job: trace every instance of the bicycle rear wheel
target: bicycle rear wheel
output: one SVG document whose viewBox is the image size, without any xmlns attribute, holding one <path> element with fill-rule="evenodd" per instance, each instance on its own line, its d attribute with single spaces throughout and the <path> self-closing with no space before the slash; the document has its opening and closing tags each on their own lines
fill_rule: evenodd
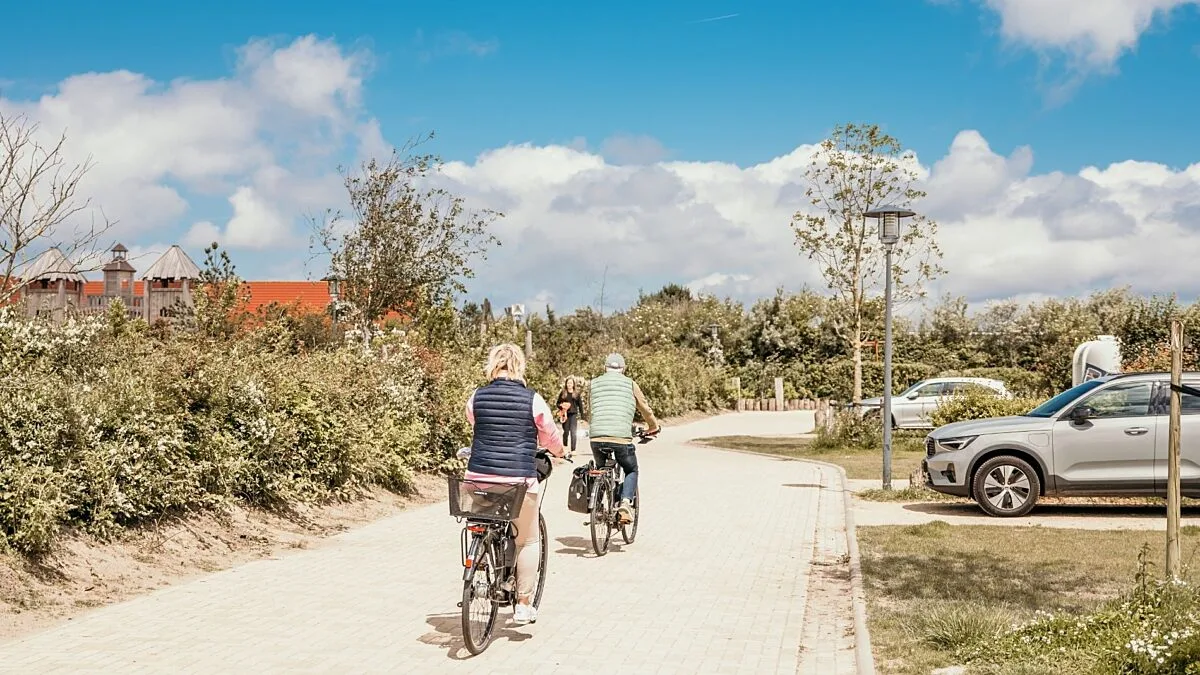
<svg viewBox="0 0 1200 675">
<path fill-rule="evenodd" d="M 590 530 L 593 549 L 597 556 L 605 556 L 609 549 L 613 533 L 612 515 L 613 511 L 613 490 L 610 479 L 606 479 L 597 482 L 590 515 Z"/>
<path fill-rule="evenodd" d="M 633 519 L 631 523 L 621 525 L 622 538 L 626 544 L 632 544 L 636 538 L 640 516 L 640 487 L 635 492 L 633 503 Z"/>
<path fill-rule="evenodd" d="M 547 531 L 544 516 L 539 513 L 540 556 L 539 561 L 538 581 L 535 594 L 531 605 L 535 608 L 539 608 L 544 589 L 547 573 L 548 551 L 548 542 Z"/>
<path fill-rule="evenodd" d="M 494 565 L 490 549 L 477 552 L 469 578 L 464 581 L 462 604 L 462 628 L 465 645 L 472 655 L 481 654 L 490 645 L 499 609 L 499 603 L 495 596 L 495 589 L 499 572 Z"/>
</svg>

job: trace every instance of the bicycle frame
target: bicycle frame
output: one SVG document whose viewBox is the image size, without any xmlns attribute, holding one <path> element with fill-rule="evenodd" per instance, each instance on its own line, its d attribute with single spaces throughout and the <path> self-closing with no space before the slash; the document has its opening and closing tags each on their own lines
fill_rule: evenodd
<svg viewBox="0 0 1200 675">
<path fill-rule="evenodd" d="M 504 521 L 468 520 L 462 531 L 461 549 L 464 569 L 463 581 L 469 580 L 474 570 L 474 562 L 487 552 L 491 552 L 491 558 L 498 567 L 498 572 L 506 573 L 515 568 L 515 560 L 510 560 L 511 556 L 506 549 L 508 540 L 515 541 L 512 524 Z"/>
<path fill-rule="evenodd" d="M 601 489 L 606 489 L 612 492 L 614 504 L 619 500 L 619 489 L 624 477 L 620 465 L 616 462 L 614 457 L 610 457 L 607 463 L 600 468 L 589 470 L 590 475 L 596 478 L 591 491 L 588 504 L 589 511 L 593 509 L 601 493 Z"/>
</svg>

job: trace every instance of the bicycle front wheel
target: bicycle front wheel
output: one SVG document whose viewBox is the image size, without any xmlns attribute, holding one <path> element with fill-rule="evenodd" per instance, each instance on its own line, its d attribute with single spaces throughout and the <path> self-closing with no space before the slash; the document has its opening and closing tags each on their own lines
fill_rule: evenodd
<svg viewBox="0 0 1200 675">
<path fill-rule="evenodd" d="M 494 567 L 490 547 L 477 553 L 468 579 L 464 581 L 462 604 L 462 629 L 465 645 L 472 655 L 481 654 L 490 645 L 499 609 L 499 604 L 495 592 L 499 571 Z"/>
<path fill-rule="evenodd" d="M 590 530 L 593 549 L 597 556 L 605 556 L 609 549 L 613 533 L 612 513 L 613 515 L 612 487 L 607 480 L 599 482 L 595 487 L 596 493 L 593 499 L 593 503 L 590 515 Z"/>
<path fill-rule="evenodd" d="M 622 537 L 626 544 L 632 544 L 636 538 L 640 516 L 640 488 L 634 491 L 635 493 L 632 505 L 633 509 L 633 520 L 629 523 L 622 523 L 621 527 Z"/>
<path fill-rule="evenodd" d="M 539 608 L 544 589 L 547 573 L 548 551 L 548 539 L 546 525 L 544 516 L 539 513 L 540 556 L 539 561 L 538 581 L 535 594 L 531 605 L 535 608 Z"/>
</svg>

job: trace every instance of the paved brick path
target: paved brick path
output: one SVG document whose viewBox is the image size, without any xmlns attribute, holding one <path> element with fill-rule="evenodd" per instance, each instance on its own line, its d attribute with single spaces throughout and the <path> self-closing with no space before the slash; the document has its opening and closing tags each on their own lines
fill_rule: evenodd
<svg viewBox="0 0 1200 675">
<path fill-rule="evenodd" d="M 811 465 L 683 446 L 685 438 L 728 433 L 787 433 L 811 429 L 810 413 L 754 413 L 719 417 L 665 432 L 662 439 L 640 449 L 645 510 L 637 543 L 598 559 L 591 558 L 583 516 L 565 510 L 566 464 L 556 470 L 545 509 L 553 548 L 542 614 L 534 627 L 505 626 L 486 654 L 463 661 L 456 603 L 460 596 L 459 527 L 440 504 L 417 509 L 337 537 L 320 548 L 253 563 L 94 612 L 52 630 L 0 647 L 0 671 L 18 673 L 83 672 L 262 673 L 270 672 L 519 673 L 619 672 L 658 673 L 790 673 L 805 672 L 853 672 L 853 653 L 845 653 L 845 612 L 822 607 L 805 619 L 810 565 L 815 553 L 823 559 L 840 556 L 846 544 L 837 542 L 842 498 L 834 472 Z"/>
</svg>

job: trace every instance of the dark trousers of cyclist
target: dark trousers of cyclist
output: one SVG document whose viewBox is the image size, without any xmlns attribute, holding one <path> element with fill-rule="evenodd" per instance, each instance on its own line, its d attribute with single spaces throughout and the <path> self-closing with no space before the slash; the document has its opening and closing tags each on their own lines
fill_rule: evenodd
<svg viewBox="0 0 1200 675">
<path fill-rule="evenodd" d="M 597 466 L 602 466 L 611 457 L 615 454 L 616 463 L 620 466 L 625 475 L 621 491 L 621 501 L 633 500 L 637 490 L 638 466 L 634 445 L 602 442 L 592 442 L 591 447 Z"/>
<path fill-rule="evenodd" d="M 578 415 L 572 415 L 568 414 L 563 423 L 563 439 L 564 445 L 569 444 L 572 454 L 576 449 Z"/>
</svg>

